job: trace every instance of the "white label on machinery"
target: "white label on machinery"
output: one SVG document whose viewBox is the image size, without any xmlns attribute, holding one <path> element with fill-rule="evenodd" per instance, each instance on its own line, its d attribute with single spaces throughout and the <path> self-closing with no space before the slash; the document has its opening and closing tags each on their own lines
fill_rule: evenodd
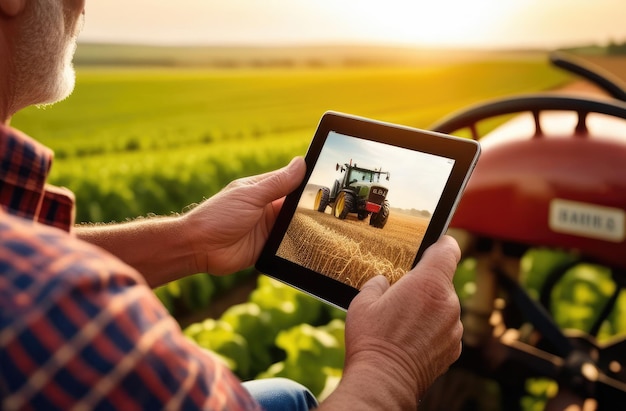
<svg viewBox="0 0 626 411">
<path fill-rule="evenodd" d="M 551 229 L 556 232 L 581 236 L 615 242 L 622 242 L 626 237 L 626 212 L 621 209 L 596 205 L 592 204 L 559 199 L 551 200 L 550 209 L 549 224 Z"/>
</svg>

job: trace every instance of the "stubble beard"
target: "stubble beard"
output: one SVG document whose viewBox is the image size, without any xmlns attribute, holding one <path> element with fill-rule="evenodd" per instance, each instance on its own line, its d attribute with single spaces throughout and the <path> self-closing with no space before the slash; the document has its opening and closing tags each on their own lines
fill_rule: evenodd
<svg viewBox="0 0 626 411">
<path fill-rule="evenodd" d="M 59 0 L 35 0 L 31 11 L 20 35 L 15 54 L 15 82 L 16 87 L 14 101 L 16 111 L 30 105 L 44 106 L 52 104 L 67 98 L 73 91 L 75 84 L 75 73 L 72 61 L 76 47 L 77 30 L 70 35 L 67 31 L 75 29 L 60 23 L 69 21 Z"/>
</svg>

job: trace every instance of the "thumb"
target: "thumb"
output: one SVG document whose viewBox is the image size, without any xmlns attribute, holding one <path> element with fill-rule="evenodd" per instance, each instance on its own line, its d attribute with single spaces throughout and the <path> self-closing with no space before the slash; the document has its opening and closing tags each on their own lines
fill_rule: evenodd
<svg viewBox="0 0 626 411">
<path fill-rule="evenodd" d="M 445 278 L 452 280 L 457 266 L 461 257 L 461 253 L 458 244 L 454 238 L 448 235 L 443 235 L 432 245 L 425 251 L 421 260 L 415 268 L 410 271 L 414 272 L 419 271 L 428 275 L 439 273 Z"/>
<path fill-rule="evenodd" d="M 386 277 L 382 275 L 377 275 L 366 282 L 362 287 L 350 306 L 354 305 L 361 305 L 370 306 L 380 299 L 390 286 Z"/>
<path fill-rule="evenodd" d="M 279 187 L 284 187 L 284 196 L 297 188 L 303 180 L 306 172 L 306 163 L 302 157 L 294 157 L 288 165 L 278 170 L 277 178 Z"/>
<path fill-rule="evenodd" d="M 251 178 L 250 183 L 255 185 L 259 191 L 255 195 L 258 201 L 262 204 L 267 204 L 275 200 L 285 196 L 297 188 L 303 180 L 306 170 L 306 165 L 302 157 L 295 157 L 288 165 L 280 169 Z"/>
</svg>

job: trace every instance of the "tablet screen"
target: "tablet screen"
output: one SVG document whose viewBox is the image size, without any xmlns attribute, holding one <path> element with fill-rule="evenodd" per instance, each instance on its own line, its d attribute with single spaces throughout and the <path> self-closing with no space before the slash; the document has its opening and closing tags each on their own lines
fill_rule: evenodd
<svg viewBox="0 0 626 411">
<path fill-rule="evenodd" d="M 454 164 L 453 159 L 346 135 L 330 130 L 300 198 L 296 210 L 277 251 L 277 256 L 358 289 L 371 277 L 382 273 L 392 283 L 413 267 L 415 258 Z"/>
</svg>

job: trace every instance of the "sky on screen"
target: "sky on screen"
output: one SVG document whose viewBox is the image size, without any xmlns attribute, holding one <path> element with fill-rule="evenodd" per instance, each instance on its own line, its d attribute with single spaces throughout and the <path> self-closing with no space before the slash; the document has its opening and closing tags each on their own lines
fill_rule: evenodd
<svg viewBox="0 0 626 411">
<path fill-rule="evenodd" d="M 388 197 L 392 207 L 396 207 L 408 209 L 426 210 L 433 214 L 453 166 L 453 161 L 449 159 L 366 140 L 358 140 L 353 137 L 331 132 L 328 137 L 310 177 L 308 183 L 324 186 L 331 188 L 335 179 L 341 180 L 343 174 L 336 170 L 336 164 L 343 165 L 349 163 L 369 169 L 379 169 L 390 174 L 390 178 L 387 182 L 383 175 L 379 182 L 390 190 Z"/>
</svg>

